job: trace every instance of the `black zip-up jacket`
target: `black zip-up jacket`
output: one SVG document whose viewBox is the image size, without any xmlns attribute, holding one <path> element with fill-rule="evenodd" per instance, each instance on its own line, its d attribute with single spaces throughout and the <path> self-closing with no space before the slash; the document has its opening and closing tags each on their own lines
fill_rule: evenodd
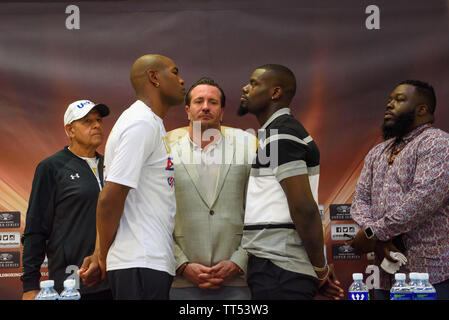
<svg viewBox="0 0 449 320">
<path fill-rule="evenodd" d="M 47 253 L 48 261 L 49 278 L 55 281 L 55 289 L 60 292 L 63 288 L 63 282 L 72 272 L 66 273 L 66 267 L 73 265 L 80 267 L 85 257 L 91 255 L 95 249 L 96 231 L 96 209 L 98 197 L 100 190 L 97 179 L 86 161 L 78 157 L 66 148 L 40 162 L 36 169 L 31 191 L 26 218 L 26 224 L 22 240 L 23 246 L 23 274 L 21 278 L 24 292 L 39 289 L 40 268 Z M 107 289 L 103 283 L 91 288 L 86 287 L 80 282 L 80 293 L 95 292 Z M 99 158 L 99 177 L 103 185 L 103 156 L 97 153 L 95 157 Z"/>
</svg>

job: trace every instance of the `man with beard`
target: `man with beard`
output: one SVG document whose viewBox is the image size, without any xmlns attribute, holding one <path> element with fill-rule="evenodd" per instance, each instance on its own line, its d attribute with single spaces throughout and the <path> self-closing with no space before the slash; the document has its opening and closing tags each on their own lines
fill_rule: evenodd
<svg viewBox="0 0 449 320">
<path fill-rule="evenodd" d="M 318 208 L 319 150 L 312 138 L 301 124 L 292 116 L 288 107 L 296 93 L 296 80 L 294 74 L 286 67 L 275 64 L 267 64 L 256 69 L 251 76 L 249 83 L 244 87 L 239 110 L 240 115 L 248 112 L 254 114 L 262 127 L 259 131 L 259 144 L 256 158 L 252 165 L 248 187 L 242 245 L 249 255 L 247 270 L 247 280 L 254 300 L 312 300 L 319 290 L 328 297 L 339 299 L 343 297 L 343 290 L 339 287 L 332 266 L 327 264 L 323 249 L 323 230 Z"/>
<path fill-rule="evenodd" d="M 434 90 L 429 84 L 414 80 L 407 80 L 400 83 L 391 94 L 387 105 L 382 129 L 385 141 L 374 147 L 367 155 L 356 189 L 351 209 L 351 216 L 362 228 L 353 241 L 353 246 L 361 253 L 376 251 L 376 264 L 385 259 L 396 262 L 390 255 L 391 251 L 400 252 L 399 243 L 409 262 L 400 271 L 405 272 L 429 272 L 430 280 L 436 289 L 438 299 L 449 299 L 449 212 L 449 134 L 433 126 L 436 101 Z M 374 291 L 374 299 L 388 299 L 393 277 L 381 269 L 380 289 Z"/>
</svg>

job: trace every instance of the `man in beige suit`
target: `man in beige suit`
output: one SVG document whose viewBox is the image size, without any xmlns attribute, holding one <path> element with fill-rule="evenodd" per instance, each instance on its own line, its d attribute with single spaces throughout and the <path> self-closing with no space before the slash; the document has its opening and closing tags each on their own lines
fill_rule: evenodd
<svg viewBox="0 0 449 320">
<path fill-rule="evenodd" d="M 186 96 L 186 111 L 189 121 L 188 133 L 171 144 L 175 171 L 175 190 L 177 208 L 174 233 L 176 265 L 177 271 L 169 297 L 176 300 L 203 299 L 251 299 L 245 277 L 248 256 L 241 246 L 243 228 L 246 190 L 255 143 L 255 137 L 241 130 L 221 127 L 225 102 L 225 96 L 221 88 L 211 78 L 202 78 L 191 87 Z"/>
</svg>

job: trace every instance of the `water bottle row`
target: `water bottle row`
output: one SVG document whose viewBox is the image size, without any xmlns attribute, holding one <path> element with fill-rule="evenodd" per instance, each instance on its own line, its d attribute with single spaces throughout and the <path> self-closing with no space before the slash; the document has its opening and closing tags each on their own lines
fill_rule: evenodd
<svg viewBox="0 0 449 320">
<path fill-rule="evenodd" d="M 406 274 L 402 273 L 395 273 L 395 282 L 390 291 L 390 300 L 436 300 L 436 290 L 429 281 L 429 277 L 428 273 L 419 273 L 413 272 L 409 274 L 409 282 L 406 281 Z M 363 281 L 363 274 L 359 273 L 353 273 L 353 282 L 349 289 L 349 300 L 368 300 L 370 299 L 368 287 L 366 285 Z"/>
<path fill-rule="evenodd" d="M 81 296 L 79 291 L 75 287 L 76 283 L 74 279 L 68 279 L 64 281 L 64 289 L 59 296 L 58 292 L 54 288 L 54 281 L 52 280 L 40 281 L 40 287 L 41 288 L 40 292 L 36 295 L 35 300 L 80 300 Z"/>
<path fill-rule="evenodd" d="M 395 283 L 392 287 L 390 291 L 390 300 L 436 300 L 436 290 L 429 281 L 429 277 L 428 273 L 419 273 L 413 272 L 409 274 L 409 282 L 406 281 L 406 275 L 403 273 L 395 273 Z"/>
</svg>

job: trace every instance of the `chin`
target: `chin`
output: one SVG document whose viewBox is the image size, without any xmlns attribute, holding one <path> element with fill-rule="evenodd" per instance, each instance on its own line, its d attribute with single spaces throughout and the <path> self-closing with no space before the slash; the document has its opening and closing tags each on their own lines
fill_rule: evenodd
<svg viewBox="0 0 449 320">
<path fill-rule="evenodd" d="M 219 123 L 213 122 L 201 122 L 201 128 L 204 129 L 218 129 L 219 127 Z"/>
<path fill-rule="evenodd" d="M 102 136 L 101 138 L 95 138 L 91 140 L 91 145 L 95 147 L 97 147 L 101 145 L 103 141 L 103 140 Z"/>
</svg>

